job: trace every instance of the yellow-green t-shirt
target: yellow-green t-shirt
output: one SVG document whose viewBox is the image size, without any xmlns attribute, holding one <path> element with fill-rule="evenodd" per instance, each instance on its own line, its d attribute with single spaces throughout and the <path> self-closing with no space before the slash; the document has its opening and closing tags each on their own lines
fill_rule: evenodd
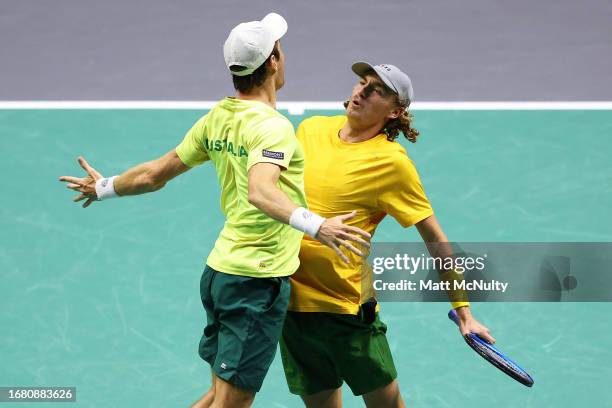
<svg viewBox="0 0 612 408">
<path fill-rule="evenodd" d="M 276 164 L 283 168 L 277 185 L 292 201 L 301 206 L 306 206 L 303 181 L 304 156 L 289 120 L 272 108 L 262 102 L 228 98 L 221 101 L 206 115 L 196 122 L 176 149 L 177 154 L 185 165 L 193 167 L 209 160 L 214 164 L 221 189 L 221 208 L 226 218 L 224 226 L 206 263 L 217 271 L 244 276 L 261 277 L 287 276 L 295 272 L 299 264 L 298 253 L 303 233 L 271 218 L 248 202 L 248 171 L 255 164 L 263 162 Z"/>
<path fill-rule="evenodd" d="M 388 141 L 383 133 L 361 143 L 347 143 L 339 138 L 338 133 L 347 120 L 345 116 L 330 117 L 314 117 L 304 120 L 300 125 L 296 134 L 303 148 L 306 159 L 305 174 L 305 188 L 309 209 L 325 217 L 332 217 L 358 210 L 357 215 L 347 223 L 373 234 L 381 221 L 388 214 L 395 218 L 403 227 L 408 227 L 432 215 L 432 208 L 424 192 L 415 166 L 399 143 Z M 325 312 L 347 314 L 356 314 L 360 306 L 372 293 L 362 293 L 362 276 L 371 277 L 370 268 L 361 258 L 349 251 L 344 251 L 352 262 L 348 266 L 329 248 L 305 235 L 302 241 L 300 253 L 300 266 L 291 279 L 292 287 L 289 310 L 304 312 Z"/>
</svg>

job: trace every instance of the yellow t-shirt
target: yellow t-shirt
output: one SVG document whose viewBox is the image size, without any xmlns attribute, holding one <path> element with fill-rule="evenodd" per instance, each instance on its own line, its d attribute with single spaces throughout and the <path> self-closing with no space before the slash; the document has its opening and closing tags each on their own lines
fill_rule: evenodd
<svg viewBox="0 0 612 408">
<path fill-rule="evenodd" d="M 398 142 L 389 142 L 383 133 L 360 143 L 348 143 L 339 138 L 338 133 L 346 121 L 346 116 L 320 117 L 305 119 L 298 128 L 296 135 L 302 146 L 306 160 L 305 169 L 305 190 L 309 209 L 327 218 L 345 214 L 357 209 L 357 215 L 347 223 L 373 234 L 381 221 L 388 214 L 395 218 L 403 227 L 408 227 L 432 215 L 433 211 L 422 187 L 417 171 L 405 150 Z M 351 262 L 348 266 L 332 250 L 317 241 L 305 236 L 300 248 L 300 266 L 292 278 L 292 290 L 289 310 L 304 312 L 325 312 L 347 314 L 357 314 L 360 304 L 370 297 L 371 293 L 362 293 L 362 276 L 371 277 L 370 268 L 361 258 L 349 251 L 345 251 Z"/>
<path fill-rule="evenodd" d="M 214 164 L 221 189 L 221 207 L 226 219 L 225 224 L 206 263 L 216 270 L 230 274 L 255 277 L 273 277 L 290 275 L 298 268 L 298 253 L 303 233 L 271 218 L 248 202 L 248 171 L 254 164 L 263 162 L 274 163 L 283 168 L 277 185 L 295 204 L 306 206 L 303 188 L 303 173 L 304 159 L 302 149 L 295 137 L 293 127 L 289 120 L 272 108 L 261 102 L 231 98 L 225 98 L 191 128 L 176 149 L 176 153 L 185 165 L 192 167 L 210 160 Z"/>
</svg>

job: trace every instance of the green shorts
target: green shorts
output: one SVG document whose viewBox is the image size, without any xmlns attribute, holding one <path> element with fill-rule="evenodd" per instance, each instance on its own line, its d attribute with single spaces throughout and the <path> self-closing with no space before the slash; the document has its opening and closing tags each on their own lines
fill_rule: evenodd
<svg viewBox="0 0 612 408">
<path fill-rule="evenodd" d="M 199 355 L 211 365 L 212 369 L 217 376 L 239 387 L 257 392 L 259 391 L 269 367 L 274 358 L 281 333 L 290 295 L 289 277 L 261 278 L 254 278 L 223 273 L 206 266 L 201 278 L 200 289 L 201 299 L 206 312 L 207 323 L 199 344 Z"/>
<path fill-rule="evenodd" d="M 281 342 L 281 353 L 285 374 L 290 392 L 299 395 L 310 395 L 325 390 L 340 388 L 344 380 L 355 395 L 362 395 L 388 385 L 396 378 L 397 374 L 386 337 L 386 327 L 377 314 L 374 322 L 370 324 L 363 323 L 358 316 L 328 313 L 287 312 Z"/>
</svg>

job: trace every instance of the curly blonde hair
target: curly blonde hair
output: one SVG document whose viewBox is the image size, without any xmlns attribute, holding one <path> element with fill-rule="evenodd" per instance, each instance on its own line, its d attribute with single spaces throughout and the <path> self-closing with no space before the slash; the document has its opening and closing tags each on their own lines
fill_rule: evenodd
<svg viewBox="0 0 612 408">
<path fill-rule="evenodd" d="M 416 143 L 419 131 L 412 127 L 412 122 L 414 118 L 407 108 L 400 103 L 398 96 L 394 94 L 395 101 L 396 105 L 404 107 L 403 111 L 398 118 L 387 121 L 381 131 L 386 134 L 389 141 L 394 141 L 398 136 L 400 131 L 411 143 Z"/>
</svg>

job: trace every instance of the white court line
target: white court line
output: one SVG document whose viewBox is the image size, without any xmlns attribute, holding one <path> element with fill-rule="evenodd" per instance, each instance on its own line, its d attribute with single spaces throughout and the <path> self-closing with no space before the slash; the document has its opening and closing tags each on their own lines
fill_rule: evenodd
<svg viewBox="0 0 612 408">
<path fill-rule="evenodd" d="M 153 109 L 204 110 L 212 108 L 218 101 L 0 101 L 0 109 L 36 110 L 57 109 Z M 485 102 L 475 102 L 460 101 L 456 102 L 416 102 L 411 106 L 411 110 L 612 110 L 612 101 L 595 101 L 527 102 L 505 102 L 501 101 Z M 286 102 L 278 101 L 277 108 L 281 110 L 286 110 L 295 115 L 303 114 L 305 110 L 343 110 L 342 102 L 300 101 L 290 101 Z"/>
</svg>

